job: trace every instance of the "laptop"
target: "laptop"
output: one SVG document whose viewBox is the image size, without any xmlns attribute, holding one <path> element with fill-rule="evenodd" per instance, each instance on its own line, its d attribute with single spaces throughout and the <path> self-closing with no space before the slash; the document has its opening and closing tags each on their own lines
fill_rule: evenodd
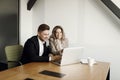
<svg viewBox="0 0 120 80">
<path fill-rule="evenodd" d="M 80 60 L 83 54 L 83 47 L 68 47 L 70 48 L 65 48 L 63 51 L 62 58 L 61 56 L 61 60 L 52 62 L 53 63 L 60 66 L 72 64 L 76 63 L 80 63 Z"/>
</svg>

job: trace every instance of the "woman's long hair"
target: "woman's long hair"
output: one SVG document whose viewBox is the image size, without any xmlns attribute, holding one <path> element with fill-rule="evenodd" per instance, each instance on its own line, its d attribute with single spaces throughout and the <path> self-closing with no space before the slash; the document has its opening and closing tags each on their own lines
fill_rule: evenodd
<svg viewBox="0 0 120 80">
<path fill-rule="evenodd" d="M 58 25 L 54 27 L 52 31 L 52 35 L 50 37 L 54 39 L 54 40 L 57 39 L 56 36 L 56 31 L 57 29 L 61 29 L 62 35 L 61 41 L 63 41 L 65 38 L 65 34 L 63 28 L 60 26 Z"/>
</svg>

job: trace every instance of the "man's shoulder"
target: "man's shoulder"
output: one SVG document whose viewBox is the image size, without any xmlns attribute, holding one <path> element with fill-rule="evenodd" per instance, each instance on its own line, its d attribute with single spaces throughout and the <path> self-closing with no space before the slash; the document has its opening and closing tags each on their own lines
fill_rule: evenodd
<svg viewBox="0 0 120 80">
<path fill-rule="evenodd" d="M 30 39 L 32 40 L 37 39 L 37 36 L 32 36 Z"/>
<path fill-rule="evenodd" d="M 37 40 L 37 36 L 33 36 L 26 41 L 36 41 Z"/>
</svg>

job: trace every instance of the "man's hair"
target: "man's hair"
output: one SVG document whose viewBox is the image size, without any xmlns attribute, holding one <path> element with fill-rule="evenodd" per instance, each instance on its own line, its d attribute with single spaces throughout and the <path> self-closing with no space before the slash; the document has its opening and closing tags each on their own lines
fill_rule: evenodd
<svg viewBox="0 0 120 80">
<path fill-rule="evenodd" d="M 41 32 L 45 30 L 50 30 L 50 27 L 46 24 L 41 24 L 38 29 L 38 32 Z"/>
</svg>

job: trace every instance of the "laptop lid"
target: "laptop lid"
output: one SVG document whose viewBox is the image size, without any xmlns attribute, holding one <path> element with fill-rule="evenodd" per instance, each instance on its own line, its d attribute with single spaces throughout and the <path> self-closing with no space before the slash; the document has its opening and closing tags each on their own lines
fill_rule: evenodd
<svg viewBox="0 0 120 80">
<path fill-rule="evenodd" d="M 70 64 L 79 63 L 80 61 L 80 59 L 83 55 L 83 47 L 68 47 L 70 48 L 65 48 L 63 52 L 62 58 L 60 64 L 61 65 L 66 65 Z"/>
</svg>

